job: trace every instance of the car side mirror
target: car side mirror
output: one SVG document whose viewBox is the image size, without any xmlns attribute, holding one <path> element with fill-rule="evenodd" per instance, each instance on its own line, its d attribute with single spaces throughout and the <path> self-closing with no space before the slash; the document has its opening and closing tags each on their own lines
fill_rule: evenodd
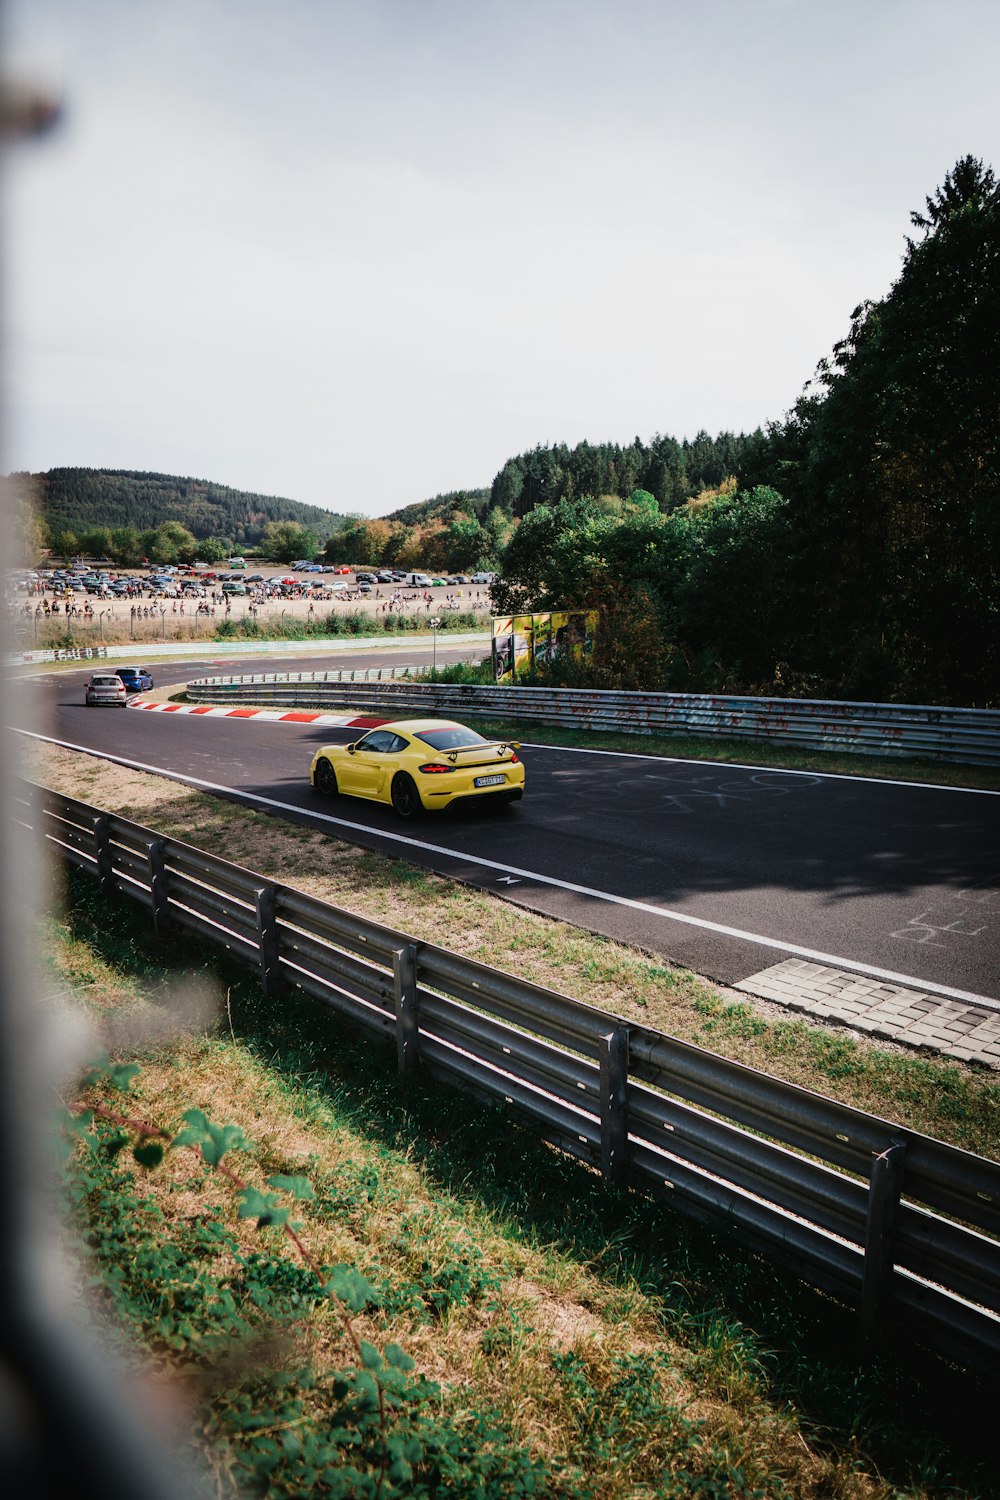
<svg viewBox="0 0 1000 1500">
<path fill-rule="evenodd" d="M 353 742 L 347 746 L 347 751 L 350 755 L 354 755 L 356 751 L 356 746 Z"/>
</svg>

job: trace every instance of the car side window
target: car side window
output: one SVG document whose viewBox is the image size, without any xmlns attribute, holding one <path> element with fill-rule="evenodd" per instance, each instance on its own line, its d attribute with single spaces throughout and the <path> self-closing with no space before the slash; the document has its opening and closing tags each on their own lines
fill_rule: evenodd
<svg viewBox="0 0 1000 1500">
<path fill-rule="evenodd" d="M 364 737 L 358 744 L 358 749 L 366 752 L 385 753 L 393 748 L 392 743 L 397 737 L 388 731 L 376 730 Z"/>
<path fill-rule="evenodd" d="M 387 747 L 387 752 L 395 754 L 399 753 L 407 748 L 408 742 L 405 737 L 391 732 L 386 732 L 390 742 Z"/>
</svg>

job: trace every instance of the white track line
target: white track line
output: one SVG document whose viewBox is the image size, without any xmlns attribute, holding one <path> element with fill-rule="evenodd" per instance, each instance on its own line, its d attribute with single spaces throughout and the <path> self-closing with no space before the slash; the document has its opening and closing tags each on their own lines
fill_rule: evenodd
<svg viewBox="0 0 1000 1500">
<path fill-rule="evenodd" d="M 886 786 L 966 793 L 989 796 L 1000 796 L 1000 791 L 981 788 L 956 786 L 951 784 L 902 781 L 891 777 L 862 776 L 851 773 L 836 773 L 819 770 L 804 770 L 763 765 L 669 756 L 646 752 L 600 749 L 587 747 L 565 746 L 521 740 L 524 746 L 533 750 L 544 750 L 600 756 L 614 756 L 655 761 L 661 764 L 696 765 L 779 775 L 841 780 Z"/>
<path fill-rule="evenodd" d="M 800 945 L 767 937 L 648 903 L 435 844 L 403 834 L 386 831 L 230 787 L 101 752 L 26 730 L 15 730 L 21 735 L 150 773 L 270 809 L 320 821 L 341 829 L 440 855 L 460 863 L 472 864 L 536 883 L 761 946 L 768 949 L 855 972 L 928 994 L 946 997 L 1000 1009 L 1000 1000 L 879 968 Z"/>
</svg>

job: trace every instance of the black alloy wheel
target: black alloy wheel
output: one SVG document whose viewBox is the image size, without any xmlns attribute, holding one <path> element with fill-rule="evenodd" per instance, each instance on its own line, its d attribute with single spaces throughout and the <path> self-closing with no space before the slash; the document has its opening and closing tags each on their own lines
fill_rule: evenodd
<svg viewBox="0 0 1000 1500">
<path fill-rule="evenodd" d="M 417 813 L 421 806 L 420 798 L 415 784 L 410 776 L 404 772 L 400 772 L 394 777 L 391 788 L 391 798 L 393 807 L 402 818 L 411 818 Z"/>
<path fill-rule="evenodd" d="M 314 784 L 318 792 L 324 796 L 331 797 L 338 794 L 338 785 L 335 771 L 330 761 L 324 758 L 319 761 L 316 767 L 314 775 Z"/>
</svg>

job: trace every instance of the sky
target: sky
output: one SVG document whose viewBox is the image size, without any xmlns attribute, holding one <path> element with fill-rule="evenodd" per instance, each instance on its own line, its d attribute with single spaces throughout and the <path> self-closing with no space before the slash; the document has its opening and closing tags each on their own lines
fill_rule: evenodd
<svg viewBox="0 0 1000 1500">
<path fill-rule="evenodd" d="M 80 466 L 178 473 L 360 515 L 379 515 L 445 491 L 488 486 L 507 458 L 537 445 L 753 430 L 788 411 L 863 299 L 884 297 L 899 272 L 910 216 L 967 152 L 1000 169 L 996 60 L 1000 53 L 1000 7 L 991 0 L 229 0 L 4 0 L 4 71 L 54 87 L 64 102 L 60 124 L 43 139 L 10 148 L 3 173 L 4 470 Z"/>
</svg>

